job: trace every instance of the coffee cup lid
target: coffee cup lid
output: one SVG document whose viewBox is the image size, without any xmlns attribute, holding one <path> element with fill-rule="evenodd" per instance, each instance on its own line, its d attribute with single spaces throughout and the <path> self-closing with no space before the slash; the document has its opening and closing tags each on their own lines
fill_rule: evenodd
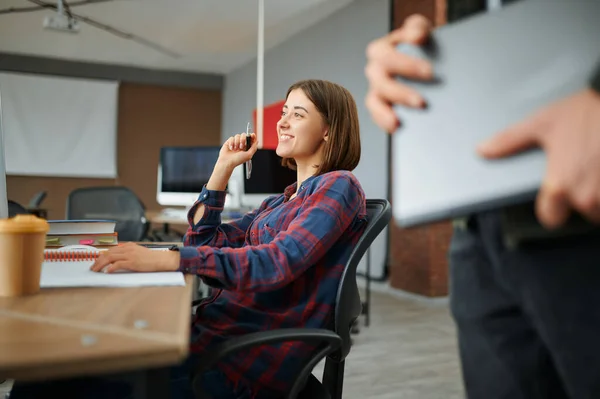
<svg viewBox="0 0 600 399">
<path fill-rule="evenodd" d="M 46 220 L 39 218 L 34 215 L 27 215 L 23 214 L 10 218 L 4 219 L 0 219 L 0 233 L 47 233 L 49 230 L 49 225 Z"/>
</svg>

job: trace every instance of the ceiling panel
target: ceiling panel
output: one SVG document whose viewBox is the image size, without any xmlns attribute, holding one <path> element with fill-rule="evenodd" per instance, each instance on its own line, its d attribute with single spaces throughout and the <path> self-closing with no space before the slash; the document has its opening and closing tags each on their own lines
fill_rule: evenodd
<svg viewBox="0 0 600 399">
<path fill-rule="evenodd" d="M 227 73 L 256 57 L 257 37 L 258 0 L 116 0 L 70 8 L 73 13 L 87 17 L 125 32 L 130 33 L 157 44 L 181 56 L 173 57 L 131 40 L 124 39 L 82 22 L 79 33 L 58 32 L 43 28 L 43 19 L 56 12 L 46 9 L 33 12 L 9 13 L 1 14 L 4 9 L 36 6 L 28 0 L 2 0 L 0 4 L 0 51 L 65 59 L 197 72 Z M 283 42 L 288 38 L 318 22 L 354 0 L 265 0 L 265 45 L 267 49 Z M 55 5 L 56 1 L 46 2 Z"/>
</svg>

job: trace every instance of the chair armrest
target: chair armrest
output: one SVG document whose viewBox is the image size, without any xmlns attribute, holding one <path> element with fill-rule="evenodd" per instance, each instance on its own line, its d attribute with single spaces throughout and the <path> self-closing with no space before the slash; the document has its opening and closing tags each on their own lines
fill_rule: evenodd
<svg viewBox="0 0 600 399">
<path fill-rule="evenodd" d="M 204 299 L 205 298 L 202 298 L 194 300 L 191 302 L 191 306 L 193 307 L 201 304 Z"/>
<path fill-rule="evenodd" d="M 321 347 L 319 351 L 313 354 L 312 358 L 299 374 L 299 378 L 294 385 L 293 391 L 297 391 L 300 378 L 301 376 L 304 380 L 312 370 L 316 364 L 326 356 L 334 352 L 340 348 L 342 343 L 341 337 L 332 331 L 325 329 L 295 328 L 279 329 L 253 333 L 233 338 L 226 341 L 202 355 L 192 375 L 194 387 L 195 386 L 199 375 L 215 366 L 220 360 L 229 355 L 248 348 L 256 346 L 284 342 L 299 341 L 316 344 Z"/>
<path fill-rule="evenodd" d="M 254 346 L 293 341 L 300 341 L 318 344 L 325 343 L 332 352 L 338 349 L 341 345 L 341 338 L 331 330 L 319 329 L 289 328 L 291 329 L 280 329 L 258 332 L 244 335 L 230 339 L 220 344 L 213 349 L 208 351 L 201 357 L 195 373 L 203 372 L 214 366 L 218 361 L 227 356 L 234 353 Z"/>
</svg>

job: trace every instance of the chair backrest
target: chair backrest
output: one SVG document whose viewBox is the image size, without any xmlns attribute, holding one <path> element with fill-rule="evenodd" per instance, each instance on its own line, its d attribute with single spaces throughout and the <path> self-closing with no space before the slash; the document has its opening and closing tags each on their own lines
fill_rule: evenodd
<svg viewBox="0 0 600 399">
<path fill-rule="evenodd" d="M 45 198 L 47 194 L 47 192 L 43 190 L 38 192 L 30 199 L 29 205 L 28 203 L 28 208 L 32 209 L 39 208 L 41 204 Z"/>
<path fill-rule="evenodd" d="M 19 214 L 28 214 L 28 212 L 25 207 L 14 201 L 10 200 L 7 201 L 8 205 L 8 215 L 9 217 L 13 217 Z"/>
<path fill-rule="evenodd" d="M 353 323 L 360 315 L 362 311 L 362 305 L 356 279 L 356 273 L 358 265 L 366 252 L 373 242 L 389 223 L 392 217 L 391 206 L 388 200 L 382 199 L 367 199 L 366 204 L 368 219 L 367 225 L 362 235 L 350 256 L 349 260 L 342 275 L 337 294 L 334 321 L 334 327 L 335 331 L 342 339 L 342 345 L 339 351 L 330 357 L 332 357 L 339 361 L 344 360 L 350 351 L 351 343 L 350 331 Z"/>
<path fill-rule="evenodd" d="M 141 241 L 146 236 L 149 225 L 145 217 L 145 207 L 135 193 L 126 187 L 116 186 L 101 186 L 81 188 L 72 191 L 67 198 L 66 218 L 71 220 L 80 219 L 104 219 L 115 220 L 119 241 Z"/>
<path fill-rule="evenodd" d="M 340 349 L 328 355 L 322 382 L 328 389 L 337 389 L 338 379 L 342 378 L 337 373 L 343 373 L 343 367 L 337 366 L 343 363 L 351 348 L 351 340 L 350 333 L 352 324 L 362 312 L 362 305 L 356 279 L 356 270 L 362 258 L 378 235 L 385 229 L 392 217 L 391 206 L 386 199 L 367 199 L 366 204 L 368 221 L 364 231 L 352 252 L 346 265 L 339 283 L 336 299 L 336 305 L 334 311 L 334 330 L 340 337 L 342 341 Z M 315 390 L 314 378 L 311 374 L 315 361 L 322 359 L 317 354 L 317 358 L 312 358 L 300 372 L 294 384 L 288 397 L 293 398 L 299 397 L 307 398 L 336 397 L 330 391 L 324 396 L 316 392 L 323 393 L 321 389 Z M 328 375 L 328 367 L 331 363 L 335 363 L 333 375 Z M 332 388 L 331 384 L 337 387 Z"/>
</svg>

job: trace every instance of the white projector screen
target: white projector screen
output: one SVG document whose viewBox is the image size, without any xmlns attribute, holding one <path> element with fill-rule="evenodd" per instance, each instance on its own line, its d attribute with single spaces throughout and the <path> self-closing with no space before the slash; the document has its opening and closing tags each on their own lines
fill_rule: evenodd
<svg viewBox="0 0 600 399">
<path fill-rule="evenodd" d="M 111 82 L 24 74 L 0 73 L 0 87 L 3 102 L 5 158 L 7 175 L 54 176 L 70 177 L 117 178 L 116 141 L 117 107 L 118 97 L 118 82 Z"/>
</svg>

